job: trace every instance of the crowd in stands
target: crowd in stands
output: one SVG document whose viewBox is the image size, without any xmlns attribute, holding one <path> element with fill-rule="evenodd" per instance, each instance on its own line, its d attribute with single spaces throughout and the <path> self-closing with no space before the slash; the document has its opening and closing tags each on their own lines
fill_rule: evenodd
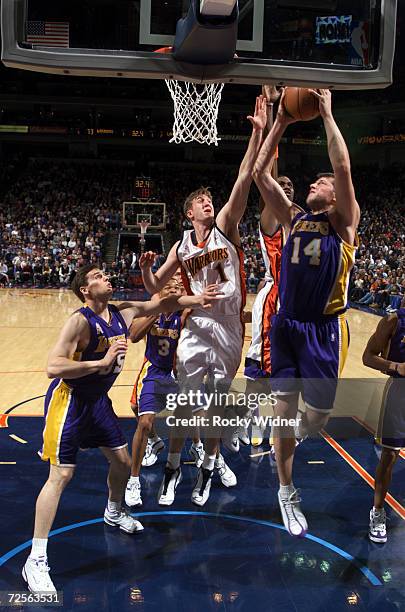
<svg viewBox="0 0 405 612">
<path fill-rule="evenodd" d="M 126 246 L 115 261 L 108 262 L 103 258 L 107 233 L 121 229 L 121 209 L 123 201 L 132 199 L 134 180 L 142 171 L 134 164 L 111 164 L 45 160 L 30 160 L 24 164 L 0 163 L 0 286 L 68 287 L 78 266 L 94 261 L 113 277 L 116 287 L 127 287 L 129 276 L 139 268 L 139 255 Z M 397 309 L 405 290 L 404 206 L 405 180 L 401 166 L 382 170 L 377 168 L 354 171 L 354 180 L 362 214 L 359 230 L 360 245 L 349 289 L 350 301 L 388 311 Z M 149 170 L 156 184 L 155 201 L 167 202 L 167 226 L 175 240 L 186 225 L 181 213 L 183 201 L 189 192 L 202 184 L 211 188 L 217 210 L 226 202 L 235 179 L 235 169 L 227 167 L 200 168 L 198 174 L 204 178 L 196 181 L 196 169 L 177 171 L 174 165 L 168 164 Z M 258 192 L 253 186 L 247 211 L 240 225 L 248 291 L 255 293 L 265 273 L 258 236 Z M 311 176 L 296 185 L 297 203 L 303 204 Z"/>
</svg>

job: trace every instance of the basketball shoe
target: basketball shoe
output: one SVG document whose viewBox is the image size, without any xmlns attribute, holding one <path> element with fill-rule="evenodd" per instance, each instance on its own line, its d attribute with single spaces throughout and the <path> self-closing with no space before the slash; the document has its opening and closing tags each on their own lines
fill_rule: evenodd
<svg viewBox="0 0 405 612">
<path fill-rule="evenodd" d="M 46 556 L 40 556 L 37 558 L 28 557 L 28 558 L 22 570 L 22 576 L 25 582 L 27 583 L 29 591 L 33 593 L 55 593 L 56 589 L 49 575 L 50 569 L 48 565 Z"/>
<path fill-rule="evenodd" d="M 369 535 L 369 539 L 374 542 L 379 543 L 384 543 L 387 541 L 386 522 L 386 514 L 384 508 L 383 508 L 378 511 L 373 507 L 370 511 Z"/>
<path fill-rule="evenodd" d="M 159 454 L 165 447 L 164 441 L 159 437 L 154 441 L 148 440 L 144 456 L 142 460 L 142 466 L 149 467 L 155 464 L 157 460 Z"/>
<path fill-rule="evenodd" d="M 193 503 L 199 506 L 203 506 L 206 502 L 208 500 L 211 486 L 213 471 L 206 468 L 201 467 L 198 472 L 197 481 L 192 493 L 191 499 Z"/>
<path fill-rule="evenodd" d="M 104 514 L 104 522 L 108 525 L 114 527 L 119 527 L 123 531 L 131 534 L 137 532 L 143 531 L 144 529 L 143 525 L 138 521 L 129 515 L 128 512 L 122 509 L 120 512 L 110 512 L 106 507 Z"/>
<path fill-rule="evenodd" d="M 194 459 L 196 467 L 198 468 L 202 465 L 205 454 L 204 447 L 201 441 L 198 445 L 192 444 L 189 450 L 189 454 L 192 459 Z"/>
<path fill-rule="evenodd" d="M 282 497 L 280 491 L 278 493 L 278 498 L 283 521 L 285 527 L 290 534 L 290 535 L 298 537 L 304 537 L 308 528 L 307 522 L 303 513 L 300 507 L 301 498 L 300 498 L 298 489 L 294 489 L 292 493 L 286 498 Z"/>
<path fill-rule="evenodd" d="M 182 480 L 182 473 L 180 467 L 174 470 L 166 465 L 164 472 L 164 476 L 158 493 L 158 501 L 159 505 L 169 506 L 173 504 L 177 487 Z"/>
<path fill-rule="evenodd" d="M 217 471 L 219 476 L 222 483 L 225 487 L 232 487 L 237 484 L 237 480 L 236 476 L 226 463 L 221 453 L 216 459 L 214 466 Z"/>
<path fill-rule="evenodd" d="M 131 477 L 128 481 L 125 492 L 125 502 L 129 507 L 136 506 L 142 506 L 141 491 L 141 485 L 139 479 L 133 480 Z"/>
</svg>

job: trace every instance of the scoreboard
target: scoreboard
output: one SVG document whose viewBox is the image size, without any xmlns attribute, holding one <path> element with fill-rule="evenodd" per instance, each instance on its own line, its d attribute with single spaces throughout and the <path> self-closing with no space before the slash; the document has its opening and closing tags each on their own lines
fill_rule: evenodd
<svg viewBox="0 0 405 612">
<path fill-rule="evenodd" d="M 139 199 L 149 199 L 153 196 L 154 192 L 154 182 L 152 179 L 144 177 L 137 177 L 134 182 L 134 196 Z"/>
</svg>

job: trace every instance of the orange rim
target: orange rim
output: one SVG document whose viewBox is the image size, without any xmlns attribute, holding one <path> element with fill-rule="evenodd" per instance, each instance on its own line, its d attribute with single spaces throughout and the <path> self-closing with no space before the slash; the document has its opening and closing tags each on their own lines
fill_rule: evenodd
<svg viewBox="0 0 405 612">
<path fill-rule="evenodd" d="M 154 50 L 154 53 L 166 54 L 170 54 L 172 51 L 172 46 L 168 46 L 166 47 L 162 47 L 158 49 Z"/>
</svg>

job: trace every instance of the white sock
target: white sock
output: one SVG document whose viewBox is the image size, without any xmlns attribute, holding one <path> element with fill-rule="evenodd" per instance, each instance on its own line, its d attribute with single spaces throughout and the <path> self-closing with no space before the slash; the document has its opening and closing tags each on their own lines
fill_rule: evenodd
<svg viewBox="0 0 405 612">
<path fill-rule="evenodd" d="M 133 484 L 138 483 L 139 485 L 139 476 L 133 476 L 131 475 L 129 479 L 129 483 Z"/>
<path fill-rule="evenodd" d="M 121 508 L 122 508 L 121 502 L 115 502 L 108 499 L 108 502 L 107 507 L 109 512 L 113 514 L 117 514 L 121 512 Z"/>
<path fill-rule="evenodd" d="M 377 515 L 382 514 L 384 510 L 384 508 L 378 508 L 377 510 L 377 508 L 373 506 L 373 513 Z"/>
<path fill-rule="evenodd" d="M 47 548 L 48 538 L 33 538 L 31 552 L 29 556 L 33 558 L 37 559 L 42 556 L 47 556 Z"/>
<path fill-rule="evenodd" d="M 203 468 L 213 471 L 215 462 L 217 455 L 216 454 L 212 455 L 208 455 L 206 452 L 204 458 L 202 465 Z"/>
<path fill-rule="evenodd" d="M 180 466 L 180 461 L 181 453 L 175 453 L 169 452 L 168 455 L 167 462 L 167 466 L 174 470 L 178 469 Z"/>
<path fill-rule="evenodd" d="M 153 443 L 157 442 L 160 438 L 156 433 L 155 434 L 151 434 L 149 437 L 149 440 L 152 444 Z"/>
<path fill-rule="evenodd" d="M 293 492 L 294 494 L 295 488 L 295 487 L 293 483 L 292 483 L 288 485 L 281 485 L 280 483 L 280 489 L 279 489 L 281 497 L 284 499 L 288 499 Z"/>
<path fill-rule="evenodd" d="M 203 445 L 201 440 L 197 443 L 193 442 L 192 445 L 192 447 L 200 449 Z"/>
</svg>

